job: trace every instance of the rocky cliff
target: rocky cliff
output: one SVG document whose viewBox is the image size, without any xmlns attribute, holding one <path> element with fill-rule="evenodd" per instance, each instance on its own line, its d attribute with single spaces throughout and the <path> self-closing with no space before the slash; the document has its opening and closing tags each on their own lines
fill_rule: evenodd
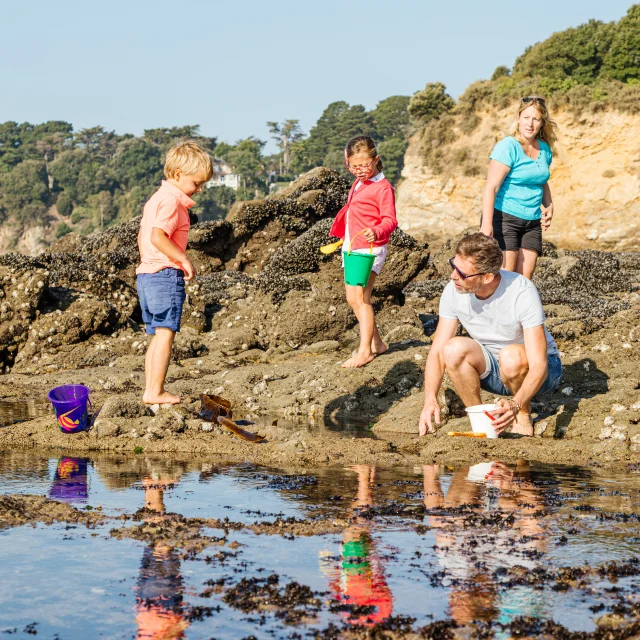
<svg viewBox="0 0 640 640">
<path fill-rule="evenodd" d="M 555 205 L 555 219 L 545 238 L 567 249 L 594 248 L 613 250 L 632 250 L 640 247 L 640 115 L 610 111 L 578 115 L 564 112 L 553 114 L 559 126 L 559 143 L 554 159 L 550 184 Z M 465 136 L 463 116 L 457 116 L 452 127 L 454 141 L 446 145 L 447 161 L 439 175 L 425 163 L 423 150 L 425 141 L 420 133 L 413 137 L 405 157 L 404 179 L 398 190 L 398 208 L 400 228 L 437 245 L 468 227 L 479 223 L 488 158 L 498 133 L 508 129 L 515 109 L 513 105 L 507 109 L 487 112 L 473 131 Z"/>
</svg>

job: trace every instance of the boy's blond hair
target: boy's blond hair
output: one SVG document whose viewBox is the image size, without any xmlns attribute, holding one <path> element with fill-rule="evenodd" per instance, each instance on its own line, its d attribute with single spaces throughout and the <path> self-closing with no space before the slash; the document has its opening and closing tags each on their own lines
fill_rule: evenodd
<svg viewBox="0 0 640 640">
<path fill-rule="evenodd" d="M 192 175 L 201 171 L 205 172 L 206 178 L 205 182 L 210 180 L 213 175 L 213 167 L 211 158 L 197 143 L 188 140 L 176 143 L 167 153 L 164 169 L 164 174 L 167 179 L 175 178 L 175 172 L 179 169 L 184 175 Z"/>
</svg>

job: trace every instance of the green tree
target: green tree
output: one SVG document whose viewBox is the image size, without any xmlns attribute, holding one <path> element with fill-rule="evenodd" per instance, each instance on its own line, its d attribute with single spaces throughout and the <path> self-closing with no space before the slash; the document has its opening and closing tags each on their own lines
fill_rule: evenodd
<svg viewBox="0 0 640 640">
<path fill-rule="evenodd" d="M 382 141 L 378 145 L 378 150 L 383 162 L 384 172 L 385 177 L 393 184 L 397 183 L 401 176 L 401 172 L 404 166 L 404 157 L 408 143 L 404 137 L 395 136 Z"/>
<path fill-rule="evenodd" d="M 160 149 L 162 156 L 164 156 L 171 146 L 181 140 L 186 139 L 194 140 L 203 148 L 208 152 L 212 153 L 216 145 L 216 138 L 202 136 L 199 131 L 200 125 L 187 125 L 180 127 L 146 129 L 144 132 L 144 139 L 148 142 L 157 145 Z"/>
<path fill-rule="evenodd" d="M 49 166 L 49 170 L 58 188 L 65 192 L 67 197 L 77 204 L 84 204 L 90 196 L 103 190 L 112 190 L 114 182 L 106 166 L 100 163 L 98 158 L 85 148 L 77 148 L 62 151 Z"/>
<path fill-rule="evenodd" d="M 250 137 L 240 141 L 229 151 L 225 153 L 225 158 L 232 167 L 235 172 L 242 178 L 243 186 L 256 189 L 265 189 L 265 170 L 262 158 L 262 150 L 266 143 L 254 137 Z"/>
<path fill-rule="evenodd" d="M 280 123 L 272 121 L 267 123 L 269 130 L 281 153 L 281 165 L 279 173 L 289 173 L 291 168 L 291 150 L 293 145 L 304 137 L 304 133 L 299 125 L 299 121 L 294 119 L 290 119 Z"/>
<path fill-rule="evenodd" d="M 65 235 L 66 235 L 72 231 L 72 229 L 66 222 L 62 221 L 58 225 L 56 229 L 56 233 L 55 233 L 57 240 Z"/>
<path fill-rule="evenodd" d="M 370 114 L 372 118 L 375 129 L 375 136 L 376 140 L 383 141 L 392 138 L 406 138 L 408 135 L 408 131 L 410 123 L 408 108 L 410 101 L 410 96 L 392 96 L 379 102 L 376 107 Z"/>
<path fill-rule="evenodd" d="M 9 121 L 0 125 L 0 172 L 8 172 L 23 160 L 21 129 L 17 122 Z"/>
<path fill-rule="evenodd" d="M 43 161 L 34 160 L 25 160 L 16 166 L 9 172 L 0 174 L 0 208 L 4 218 L 12 217 L 23 224 L 36 223 L 41 223 L 44 219 L 46 212 L 49 193 L 46 174 Z"/>
<path fill-rule="evenodd" d="M 162 154 L 158 145 L 147 141 L 143 138 L 131 138 L 120 141 L 110 164 L 110 171 L 123 190 L 128 190 L 136 187 L 143 187 L 153 185 L 159 185 L 163 174 L 163 161 Z"/>
<path fill-rule="evenodd" d="M 443 83 L 437 82 L 427 84 L 425 89 L 413 95 L 408 106 L 408 111 L 411 118 L 418 123 L 424 125 L 452 109 L 455 105 L 455 102 L 451 96 L 446 93 L 446 88 Z"/>
<path fill-rule="evenodd" d="M 224 219 L 236 200 L 236 192 L 231 188 L 224 186 L 205 188 L 201 193 L 195 196 L 196 204 L 193 211 L 197 214 L 200 221 L 207 221 L 211 220 Z"/>
<path fill-rule="evenodd" d="M 337 169 L 345 172 L 343 151 L 349 139 L 358 135 L 366 135 L 375 136 L 375 129 L 372 117 L 361 104 L 352 106 L 343 101 L 332 103 L 326 108 L 316 124 L 311 130 L 308 138 L 301 142 L 294 151 L 294 160 L 291 164 L 295 171 L 303 171 L 318 166 L 325 166 Z"/>
<path fill-rule="evenodd" d="M 610 47 L 616 27 L 614 23 L 604 23 L 591 19 L 588 23 L 556 33 L 544 41 L 529 48 L 516 60 L 512 75 L 529 78 L 538 76 L 559 83 L 569 78 L 573 84 L 590 84 L 598 77 L 605 56 Z"/>
<path fill-rule="evenodd" d="M 506 66 L 500 64 L 494 71 L 491 77 L 492 82 L 500 78 L 507 77 L 511 75 L 511 70 Z"/>
<path fill-rule="evenodd" d="M 629 9 L 627 15 L 617 23 L 609 50 L 604 60 L 602 75 L 611 78 L 624 82 L 640 79 L 640 4 L 636 4 Z"/>
</svg>

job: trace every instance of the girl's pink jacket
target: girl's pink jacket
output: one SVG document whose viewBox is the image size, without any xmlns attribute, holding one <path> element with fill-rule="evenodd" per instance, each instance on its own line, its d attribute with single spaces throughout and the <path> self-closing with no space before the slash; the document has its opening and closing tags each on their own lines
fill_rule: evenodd
<svg viewBox="0 0 640 640">
<path fill-rule="evenodd" d="M 376 240 L 372 245 L 377 246 L 386 245 L 392 232 L 396 229 L 397 225 L 394 190 L 387 178 L 375 182 L 368 180 L 364 181 L 361 187 L 355 192 L 357 180 L 352 184 L 347 203 L 337 214 L 330 231 L 330 236 L 345 238 L 346 215 L 349 210 L 349 235 L 352 240 L 352 249 L 358 249 L 368 248 L 369 244 L 362 234 L 355 235 L 365 228 L 373 228 L 376 234 Z"/>
</svg>

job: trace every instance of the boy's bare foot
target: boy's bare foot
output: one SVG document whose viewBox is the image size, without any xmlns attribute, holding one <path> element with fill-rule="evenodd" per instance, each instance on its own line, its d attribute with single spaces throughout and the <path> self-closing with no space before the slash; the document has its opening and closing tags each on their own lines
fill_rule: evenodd
<svg viewBox="0 0 640 640">
<path fill-rule="evenodd" d="M 372 340 L 371 349 L 372 353 L 376 356 L 381 355 L 388 351 L 388 347 L 385 343 L 381 341 L 378 343 Z"/>
<path fill-rule="evenodd" d="M 177 404 L 181 402 L 180 397 L 176 395 L 166 391 L 162 392 L 162 393 L 155 395 L 145 393 L 143 396 L 143 402 L 146 404 Z"/>
<path fill-rule="evenodd" d="M 357 368 L 362 367 L 369 363 L 373 361 L 375 357 L 373 353 L 366 355 L 359 352 L 353 356 L 346 361 L 340 366 L 343 368 Z"/>
<path fill-rule="evenodd" d="M 525 436 L 534 436 L 533 425 L 533 421 L 531 415 L 532 414 L 520 412 L 516 417 L 516 419 L 511 428 L 509 432 L 512 434 L 515 434 Z"/>
</svg>

